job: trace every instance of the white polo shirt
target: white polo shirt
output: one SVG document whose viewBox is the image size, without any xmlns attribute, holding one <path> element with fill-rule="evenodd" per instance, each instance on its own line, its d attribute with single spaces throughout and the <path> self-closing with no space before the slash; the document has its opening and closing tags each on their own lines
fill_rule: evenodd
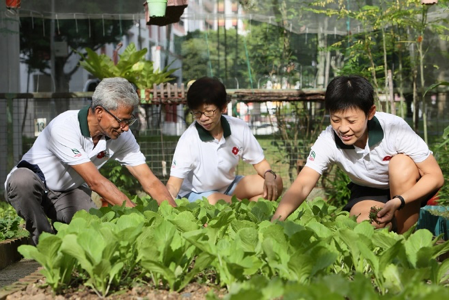
<svg viewBox="0 0 449 300">
<path fill-rule="evenodd" d="M 98 169 L 110 159 L 114 159 L 123 165 L 136 166 L 146 163 L 145 158 L 131 131 L 124 132 L 115 140 L 103 137 L 94 148 L 93 140 L 90 136 L 87 120 L 89 106 L 79 110 L 72 110 L 62 113 L 52 120 L 44 130 L 42 131 L 29 151 L 23 155 L 22 160 L 25 160 L 32 164 L 37 164 L 44 174 L 48 188 L 55 191 L 66 191 L 79 187 L 85 182 L 79 174 L 70 166 L 77 165 L 91 161 Z M 16 168 L 9 173 L 11 174 Z"/>
<path fill-rule="evenodd" d="M 431 153 L 427 145 L 421 137 L 413 131 L 411 127 L 400 117 L 388 113 L 377 112 L 373 118 L 368 123 L 369 136 L 367 144 L 364 149 L 353 146 L 348 146 L 344 144 L 334 131 L 329 125 L 320 135 L 312 147 L 305 166 L 312 168 L 320 174 L 328 168 L 331 163 L 335 163 L 343 170 L 347 173 L 352 182 L 358 185 L 382 189 L 389 189 L 389 180 L 388 169 L 389 161 L 395 154 L 404 154 L 408 156 L 417 163 L 424 161 Z"/>
<path fill-rule="evenodd" d="M 176 147 L 171 168 L 171 176 L 184 179 L 183 183 L 179 192 L 179 196 L 183 197 L 192 191 L 197 193 L 209 191 L 217 191 L 223 193 L 236 177 L 235 169 L 240 159 L 251 164 L 256 164 L 262 161 L 264 158 L 263 150 L 252 133 L 249 127 L 243 120 L 225 115 L 222 115 L 221 122 L 224 132 L 223 137 L 219 140 L 213 138 L 211 134 L 196 122 L 190 125 L 180 138 Z"/>
</svg>

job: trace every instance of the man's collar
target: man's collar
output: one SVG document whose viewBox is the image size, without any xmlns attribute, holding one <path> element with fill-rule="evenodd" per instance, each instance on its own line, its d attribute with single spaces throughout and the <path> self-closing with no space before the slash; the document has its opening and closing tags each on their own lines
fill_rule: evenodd
<svg viewBox="0 0 449 300">
<path fill-rule="evenodd" d="M 86 106 L 79 111 L 78 116 L 80 127 L 81 132 L 84 137 L 90 137 L 90 133 L 87 120 L 88 112 L 90 108 L 90 106 Z"/>
<path fill-rule="evenodd" d="M 368 121 L 368 144 L 370 148 L 377 144 L 381 142 L 384 136 L 384 133 L 379 121 L 375 115 L 371 120 Z M 345 145 L 334 131 L 334 137 L 337 147 L 341 149 L 354 149 L 353 145 Z"/>
<path fill-rule="evenodd" d="M 205 130 L 198 122 L 195 122 L 195 126 L 198 132 L 201 141 L 205 142 L 214 140 L 213 136 L 211 135 L 209 131 Z M 220 118 L 222 129 L 223 127 L 223 136 L 226 138 L 231 135 L 231 131 L 229 122 L 228 122 L 224 116 L 221 116 L 221 120 Z"/>
<path fill-rule="evenodd" d="M 89 111 L 91 109 L 90 105 L 81 109 L 78 114 L 78 118 L 80 126 L 80 129 L 83 136 L 88 138 L 91 137 L 87 120 Z M 107 140 L 111 139 L 109 137 L 105 136 L 105 139 Z"/>
</svg>

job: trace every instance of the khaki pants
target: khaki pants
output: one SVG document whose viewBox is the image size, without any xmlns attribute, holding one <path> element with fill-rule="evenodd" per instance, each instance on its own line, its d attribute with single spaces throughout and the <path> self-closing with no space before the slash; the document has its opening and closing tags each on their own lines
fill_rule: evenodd
<svg viewBox="0 0 449 300">
<path fill-rule="evenodd" d="M 24 219 L 26 223 L 26 228 L 30 233 L 30 237 L 33 243 L 37 245 L 40 234 L 43 232 L 55 233 L 52 223 L 57 221 L 64 223 L 69 223 L 76 212 L 80 210 L 84 210 L 88 211 L 92 208 L 98 208 L 91 199 L 91 192 L 89 188 L 81 187 L 68 191 L 62 192 L 58 192 L 47 189 L 39 177 L 32 171 L 26 168 L 18 168 L 9 176 L 6 186 L 6 201 L 10 203 L 15 209 L 20 217 Z"/>
</svg>

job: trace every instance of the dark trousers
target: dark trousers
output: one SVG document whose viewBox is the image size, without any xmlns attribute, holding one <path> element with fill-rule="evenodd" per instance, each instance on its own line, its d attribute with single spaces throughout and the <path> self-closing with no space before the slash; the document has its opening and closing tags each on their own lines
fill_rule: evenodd
<svg viewBox="0 0 449 300">
<path fill-rule="evenodd" d="M 26 223 L 26 229 L 30 232 L 30 236 L 33 243 L 37 245 L 40 234 L 43 232 L 55 233 L 52 223 L 56 221 L 64 223 L 69 223 L 76 212 L 80 210 L 84 210 L 88 211 L 92 208 L 98 208 L 91 199 L 91 193 L 90 189 L 83 187 L 64 192 L 58 192 L 47 189 L 39 177 L 32 171 L 26 168 L 17 168 L 10 176 L 7 181 L 6 188 L 6 201 L 10 203 L 15 209 L 20 217 L 24 219 Z"/>
</svg>

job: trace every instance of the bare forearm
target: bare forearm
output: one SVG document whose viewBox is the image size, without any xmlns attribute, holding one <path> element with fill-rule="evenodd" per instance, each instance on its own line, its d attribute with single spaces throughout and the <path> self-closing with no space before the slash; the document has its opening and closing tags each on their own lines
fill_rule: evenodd
<svg viewBox="0 0 449 300">
<path fill-rule="evenodd" d="M 122 205 L 124 200 L 126 202 L 125 206 L 130 207 L 134 207 L 135 205 L 132 201 L 111 182 L 108 180 L 104 180 L 104 181 L 97 183 L 96 183 L 91 186 L 90 186 L 92 190 L 99 194 L 104 200 L 113 205 Z"/>
<path fill-rule="evenodd" d="M 301 205 L 307 196 L 308 195 L 302 195 L 299 193 L 295 193 L 292 191 L 287 191 L 283 198 L 282 199 L 274 215 L 273 216 L 271 221 L 275 221 L 278 220 L 283 221 L 293 212 Z"/>
<path fill-rule="evenodd" d="M 280 220 L 284 220 L 295 210 L 301 205 L 308 196 L 312 190 L 315 186 L 318 180 L 321 175 L 314 170 L 306 166 L 300 173 L 292 185 L 287 191 L 283 197 L 271 221 Z"/>
<path fill-rule="evenodd" d="M 167 183 L 166 187 L 172 197 L 175 198 L 177 197 L 179 190 L 178 188 L 178 190 L 173 186 L 171 184 Z"/>
<path fill-rule="evenodd" d="M 149 194 L 151 197 L 157 201 L 159 205 L 164 201 L 166 200 L 170 203 L 169 204 L 175 207 L 177 206 L 172 196 L 167 188 L 158 180 L 154 181 L 151 185 L 144 187 L 145 192 Z"/>
<path fill-rule="evenodd" d="M 443 176 L 435 175 L 428 174 L 421 177 L 417 183 L 410 189 L 400 195 L 405 199 L 407 203 L 417 200 L 421 199 L 426 196 L 430 196 L 431 193 L 434 193 L 443 186 L 444 182 Z"/>
</svg>

